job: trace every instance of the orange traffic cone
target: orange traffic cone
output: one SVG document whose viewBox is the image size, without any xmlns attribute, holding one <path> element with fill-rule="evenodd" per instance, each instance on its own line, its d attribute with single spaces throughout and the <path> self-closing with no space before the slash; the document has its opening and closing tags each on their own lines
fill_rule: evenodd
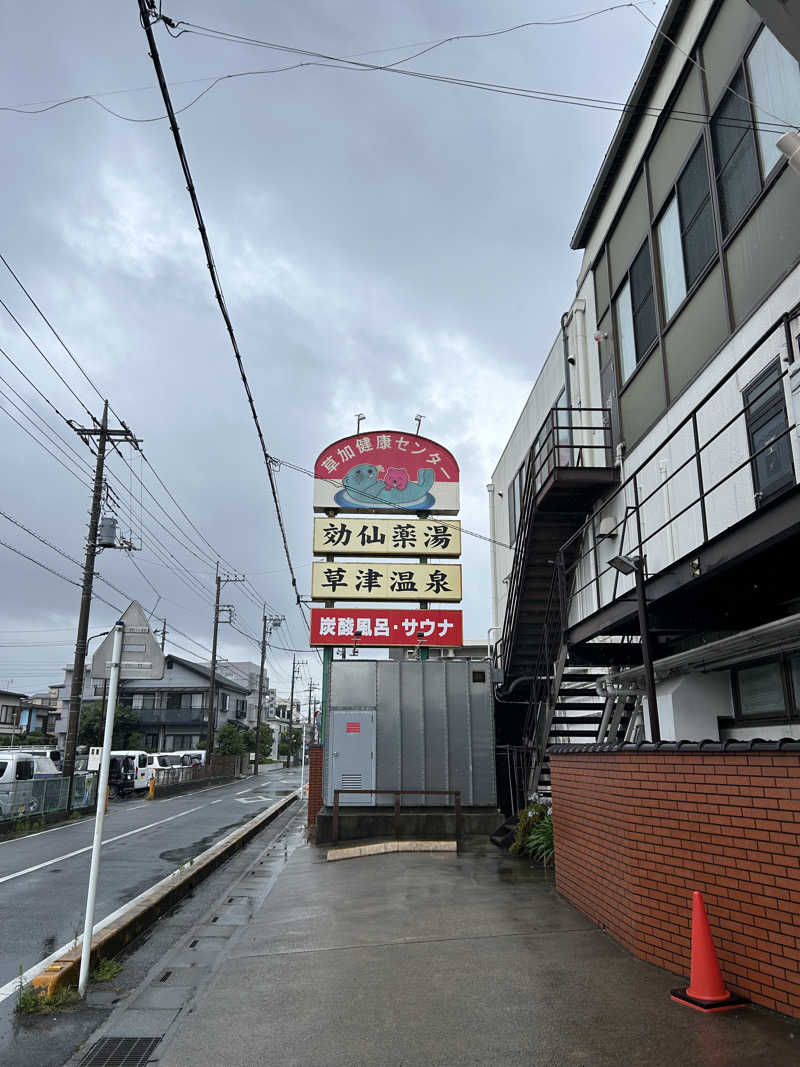
<svg viewBox="0 0 800 1067">
<path fill-rule="evenodd" d="M 715 1012 L 729 1010 L 745 1005 L 747 1001 L 729 992 L 724 984 L 713 943 L 702 896 L 699 891 L 693 891 L 691 968 L 689 988 L 672 990 L 671 999 L 703 1012 Z"/>
</svg>

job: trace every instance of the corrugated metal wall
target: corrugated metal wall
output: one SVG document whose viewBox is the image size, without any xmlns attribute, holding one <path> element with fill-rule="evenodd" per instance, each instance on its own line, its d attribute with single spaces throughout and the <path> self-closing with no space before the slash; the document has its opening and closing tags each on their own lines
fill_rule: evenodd
<svg viewBox="0 0 800 1067">
<path fill-rule="evenodd" d="M 395 661 L 335 661 L 331 665 L 329 713 L 339 709 L 375 708 L 376 712 L 376 785 L 380 788 L 460 789 L 464 806 L 496 806 L 494 745 L 495 741 L 490 667 L 485 661 L 465 660 Z M 325 733 L 325 804 L 333 802 L 330 768 L 329 729 Z M 438 805 L 443 798 L 404 797 L 404 803 Z M 378 804 L 392 804 L 391 796 L 378 797 Z"/>
</svg>

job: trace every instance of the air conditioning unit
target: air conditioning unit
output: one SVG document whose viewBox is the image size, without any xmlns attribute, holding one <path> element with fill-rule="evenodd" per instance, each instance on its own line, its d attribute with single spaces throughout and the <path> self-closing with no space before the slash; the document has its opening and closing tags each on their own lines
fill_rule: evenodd
<svg viewBox="0 0 800 1067">
<path fill-rule="evenodd" d="M 448 658 L 448 659 L 456 657 L 456 649 L 452 648 L 443 648 L 441 651 L 441 658 Z"/>
</svg>

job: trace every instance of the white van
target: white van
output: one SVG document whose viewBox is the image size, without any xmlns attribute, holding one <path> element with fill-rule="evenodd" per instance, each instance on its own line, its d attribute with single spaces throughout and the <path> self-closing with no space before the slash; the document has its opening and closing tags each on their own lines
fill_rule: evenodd
<svg viewBox="0 0 800 1067">
<path fill-rule="evenodd" d="M 48 758 L 17 749 L 0 750 L 0 818 L 6 818 L 39 810 L 42 790 L 46 787 L 33 785 L 35 781 L 60 777 L 58 770 Z M 23 783 L 32 783 L 28 787 Z"/>
<path fill-rule="evenodd" d="M 172 752 L 171 755 L 178 757 L 180 764 L 184 766 L 194 764 L 205 764 L 205 750 L 181 750 Z"/>
<path fill-rule="evenodd" d="M 148 789 L 150 780 L 154 773 L 154 756 L 142 750 L 115 750 L 111 752 L 111 757 L 131 757 L 133 761 L 133 772 L 134 776 L 133 787 L 135 792 L 141 792 Z"/>
<path fill-rule="evenodd" d="M 181 765 L 180 757 L 175 753 L 156 753 L 153 757 L 153 767 L 157 770 L 167 770 Z"/>
</svg>

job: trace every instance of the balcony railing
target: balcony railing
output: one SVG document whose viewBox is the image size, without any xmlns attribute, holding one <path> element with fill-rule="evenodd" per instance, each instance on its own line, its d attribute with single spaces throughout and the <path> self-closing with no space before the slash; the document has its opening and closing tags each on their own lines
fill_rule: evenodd
<svg viewBox="0 0 800 1067">
<path fill-rule="evenodd" d="M 208 715 L 208 708 L 199 708 L 155 709 L 133 709 L 141 725 L 182 725 L 207 721 Z"/>
<path fill-rule="evenodd" d="M 613 463 L 610 411 L 605 408 L 578 408 L 552 407 L 534 440 L 530 455 L 528 474 L 533 480 L 535 489 L 539 490 L 556 468 L 593 467 L 611 467 Z"/>
</svg>

